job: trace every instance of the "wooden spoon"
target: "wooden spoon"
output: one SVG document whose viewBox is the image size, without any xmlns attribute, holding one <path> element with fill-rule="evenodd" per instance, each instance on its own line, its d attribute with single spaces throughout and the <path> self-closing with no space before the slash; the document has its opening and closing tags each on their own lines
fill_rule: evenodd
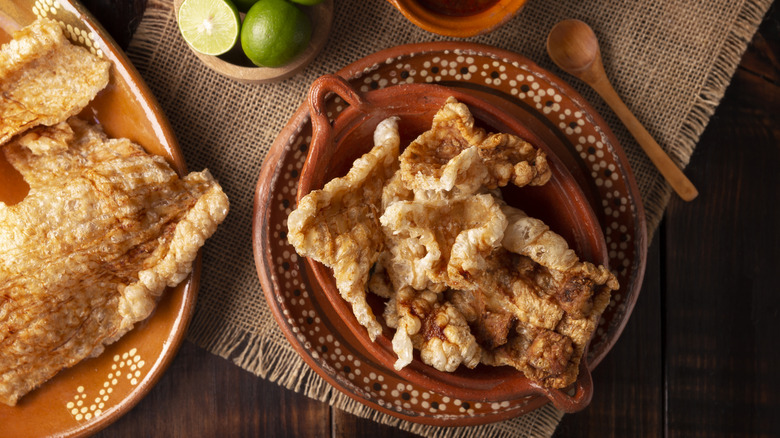
<svg viewBox="0 0 780 438">
<path fill-rule="evenodd" d="M 625 105 L 609 82 L 603 67 L 598 41 L 592 29 L 582 21 L 570 19 L 562 21 L 551 30 L 547 40 L 547 50 L 550 57 L 560 68 L 590 85 L 606 102 L 625 125 L 654 164 L 676 192 L 683 200 L 692 201 L 699 193 L 694 186 Z"/>
</svg>

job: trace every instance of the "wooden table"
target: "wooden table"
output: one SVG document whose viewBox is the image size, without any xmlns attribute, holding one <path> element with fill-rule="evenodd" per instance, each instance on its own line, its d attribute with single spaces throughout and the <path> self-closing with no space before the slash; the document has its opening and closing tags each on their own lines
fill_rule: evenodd
<svg viewBox="0 0 780 438">
<path fill-rule="evenodd" d="M 616 346 L 593 373 L 595 394 L 591 405 L 581 413 L 565 416 L 555 436 L 627 437 L 692 436 L 780 436 L 780 281 L 774 280 L 780 269 L 780 139 L 780 6 L 774 5 L 752 42 L 726 94 L 699 143 L 685 172 L 700 190 L 700 197 L 689 204 L 673 198 L 651 245 L 643 287 L 632 317 Z M 185 343 L 165 376 L 133 410 L 97 435 L 104 437 L 227 437 L 232 436 L 371 437 L 412 436 L 399 430 L 355 417 L 268 382 L 190 343 Z M 112 22 L 123 15 L 111 0 L 86 0 L 100 20 Z M 121 45 L 129 41 L 135 22 L 110 26 Z"/>
</svg>

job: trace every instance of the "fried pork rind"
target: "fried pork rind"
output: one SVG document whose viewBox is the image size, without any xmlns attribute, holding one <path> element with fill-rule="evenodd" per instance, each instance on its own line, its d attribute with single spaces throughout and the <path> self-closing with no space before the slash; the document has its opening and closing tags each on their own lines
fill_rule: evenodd
<svg viewBox="0 0 780 438">
<path fill-rule="evenodd" d="M 470 369 L 479 364 L 481 357 L 481 350 L 470 330 L 469 326 L 462 314 L 450 303 L 445 302 L 434 307 L 432 314 L 428 315 L 423 326 L 422 344 L 419 348 L 422 361 L 441 371 L 454 372 L 461 363 Z"/>
<path fill-rule="evenodd" d="M 388 300 L 383 314 L 388 327 L 396 330 L 391 344 L 398 357 L 394 367 L 399 370 L 412 362 L 414 349 L 419 350 L 422 362 L 449 373 L 462 364 L 473 369 L 478 363 L 514 366 L 529 378 L 548 387 L 561 388 L 575 382 L 581 357 L 618 282 L 607 268 L 580 261 L 563 238 L 550 230 L 543 222 L 505 204 L 498 189 L 511 182 L 517 186 L 546 184 L 551 174 L 544 154 L 520 138 L 506 134 L 489 134 L 474 126 L 474 121 L 466 106 L 451 98 L 435 116 L 432 129 L 418 137 L 400 156 L 400 167 L 385 153 L 381 161 L 384 170 L 362 170 L 358 161 L 345 179 L 334 180 L 345 197 L 354 196 L 357 202 L 334 201 L 333 213 L 322 214 L 304 201 L 298 209 L 308 208 L 307 212 L 290 215 L 290 234 L 305 213 L 309 229 L 320 230 L 306 246 L 327 252 L 314 258 L 338 263 L 338 248 L 360 241 L 363 264 L 354 271 L 342 294 L 350 302 L 359 321 L 368 327 L 372 341 L 376 335 L 365 321 L 375 322 L 365 302 L 365 288 Z M 352 172 L 377 173 L 371 186 Z M 330 207 L 330 197 L 324 197 L 322 210 Z M 398 139 L 397 125 L 393 124 L 391 138 Z M 366 281 L 372 263 L 375 269 Z M 347 242 L 336 246 L 342 236 Z M 334 269 L 338 283 L 339 269 Z"/>
<path fill-rule="evenodd" d="M 429 289 L 441 291 L 446 286 L 458 289 L 463 281 L 463 277 L 478 273 L 483 268 L 484 258 L 500 245 L 506 225 L 506 219 L 491 194 L 481 194 L 460 200 L 402 201 L 391 204 L 380 218 L 391 254 L 386 266 L 394 285 L 398 288 L 408 285 L 418 290 Z"/>
<path fill-rule="evenodd" d="M 443 195 L 452 198 L 459 198 L 471 195 L 483 189 L 493 189 L 504 186 L 511 182 L 518 186 L 544 184 L 550 179 L 551 173 L 544 153 L 525 141 L 511 134 L 488 134 L 485 130 L 474 126 L 474 120 L 467 106 L 450 97 L 434 117 L 431 130 L 422 134 L 407 147 L 401 156 L 400 174 L 407 189 L 412 190 L 418 198 L 439 197 Z"/>
<path fill-rule="evenodd" d="M 527 377 L 553 388 L 564 388 L 575 381 L 582 355 L 596 328 L 600 317 L 609 302 L 611 291 L 618 288 L 617 279 L 607 268 L 581 261 L 561 237 L 550 230 L 542 221 L 529 217 L 520 210 L 504 205 L 503 209 L 509 221 L 501 244 L 512 253 L 500 255 L 493 259 L 492 272 L 476 281 L 481 284 L 473 290 L 488 311 L 499 313 L 509 311 L 518 319 L 516 336 L 505 344 L 484 353 L 482 362 L 493 365 L 511 365 L 523 371 Z"/>
<path fill-rule="evenodd" d="M 31 187 L 27 197 L 16 205 L 8 206 L 0 202 L 0 401 L 13 406 L 21 396 L 55 375 L 58 371 L 101 353 L 106 345 L 116 340 L 151 313 L 165 286 L 175 286 L 189 274 L 199 249 L 227 214 L 228 199 L 208 172 L 192 173 L 181 179 L 161 157 L 148 155 L 142 148 L 125 139 L 107 139 L 99 128 L 76 118 L 50 127 L 39 127 L 7 144 L 4 149 L 7 160 L 24 176 Z"/>
<path fill-rule="evenodd" d="M 528 257 L 540 266 L 545 268 L 549 276 L 536 285 L 549 294 L 565 312 L 578 319 L 587 317 L 591 312 L 593 294 L 601 291 L 609 294 L 609 290 L 617 290 L 619 286 L 616 277 L 604 266 L 597 266 L 588 262 L 581 262 L 562 237 L 552 231 L 540 220 L 528 216 L 521 210 L 505 205 L 502 208 L 510 223 L 506 230 L 502 244 L 508 250 Z"/>
<path fill-rule="evenodd" d="M 440 299 L 440 294 L 433 291 L 418 291 L 408 286 L 404 286 L 397 291 L 387 303 L 384 316 L 389 327 L 396 329 L 392 342 L 394 352 L 398 355 L 398 359 L 394 365 L 395 369 L 400 370 L 411 362 L 413 358 L 413 349 L 414 343 L 412 337 L 419 334 L 426 316 L 430 315 L 434 306 Z M 417 345 L 418 349 L 421 343 L 418 339 Z"/>
<path fill-rule="evenodd" d="M 347 175 L 328 182 L 323 189 L 313 191 L 302 198 L 296 210 L 291 213 L 288 219 L 288 239 L 300 255 L 312 258 L 333 269 L 337 287 L 342 297 L 350 304 L 357 319 L 368 331 L 370 337 L 373 341 L 382 330 L 366 300 L 366 292 L 370 269 L 385 248 L 384 237 L 379 221 L 383 188 L 398 168 L 400 139 L 398 135 L 397 118 L 390 118 L 380 123 L 374 134 L 375 146 L 371 151 L 355 161 Z"/>
<path fill-rule="evenodd" d="M 417 291 L 408 286 L 404 286 L 388 301 L 384 316 L 389 327 L 397 329 L 392 342 L 394 351 L 399 356 L 393 368 L 400 370 L 412 361 L 414 348 L 420 350 L 421 358 L 423 362 L 441 371 L 452 372 L 462 364 L 472 369 L 480 362 L 481 350 L 470 330 L 467 320 L 454 306 L 443 300 L 444 294 L 429 290 Z"/>
<path fill-rule="evenodd" d="M 424 362 L 444 370 L 461 360 L 449 344 L 434 340 L 420 345 L 419 319 L 436 313 L 441 321 L 452 321 L 454 333 L 464 320 L 485 352 L 482 361 L 496 365 L 511 365 L 523 371 L 528 377 L 552 387 L 565 387 L 576 379 L 579 361 L 609 298 L 610 289 L 618 288 L 614 276 L 605 268 L 581 262 L 562 237 L 554 233 L 542 222 L 504 204 L 494 190 L 511 182 L 518 186 L 544 184 L 551 175 L 544 154 L 517 137 L 503 134 L 489 135 L 473 126 L 473 120 L 467 108 L 452 99 L 436 115 L 432 129 L 419 137 L 401 155 L 401 168 L 384 189 L 382 222 L 390 255 L 385 257 L 383 268 L 398 291 L 392 302 L 398 312 L 386 314 L 398 328 L 392 344 L 399 357 L 395 368 L 405 366 L 411 359 L 410 345 L 420 349 Z M 434 309 L 412 315 L 400 306 L 402 294 L 415 297 L 416 290 L 439 294 Z M 457 290 L 449 293 L 449 301 L 443 298 L 446 289 Z"/>
<path fill-rule="evenodd" d="M 405 186 L 401 177 L 401 172 L 396 171 L 387 183 L 383 189 L 382 197 L 381 201 L 382 211 L 384 211 L 392 204 L 399 201 L 412 201 L 414 198 L 414 193 Z"/>
<path fill-rule="evenodd" d="M 110 62 L 92 55 L 88 50 L 70 43 L 55 20 L 40 19 L 14 34 L 14 39 L 0 48 L 0 146 L 18 133 L 38 125 L 50 126 L 65 120 L 81 111 L 108 82 Z"/>
<path fill-rule="evenodd" d="M 389 325 L 397 328 L 393 341 L 393 348 L 399 358 L 394 367 L 399 370 L 412 361 L 412 345 L 421 350 L 421 357 L 424 362 L 442 371 L 453 371 L 462 362 L 472 369 L 480 360 L 480 351 L 464 317 L 448 303 L 442 301 L 444 290 L 472 284 L 466 279 L 479 274 L 487 268 L 486 259 L 500 244 L 507 223 L 499 205 L 490 194 L 481 194 L 460 200 L 398 201 L 390 205 L 380 219 L 384 228 L 390 255 L 383 260 L 383 267 L 398 291 L 391 301 L 390 309 L 395 308 L 395 313 L 384 314 Z M 418 337 L 421 326 L 427 327 Z"/>
</svg>

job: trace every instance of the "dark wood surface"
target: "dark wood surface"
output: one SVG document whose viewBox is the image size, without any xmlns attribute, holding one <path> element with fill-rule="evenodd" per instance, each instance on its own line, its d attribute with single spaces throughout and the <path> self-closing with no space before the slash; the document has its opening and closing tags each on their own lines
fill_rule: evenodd
<svg viewBox="0 0 780 438">
<path fill-rule="evenodd" d="M 780 437 L 780 286 L 775 278 L 780 272 L 780 44 L 780 8 L 775 3 L 749 47 L 728 90 L 695 150 L 686 173 L 699 189 L 700 197 L 688 204 L 674 197 L 650 246 L 646 276 L 635 310 L 619 342 L 593 373 L 595 392 L 591 405 L 583 412 L 565 416 L 555 437 L 711 437 Z M 292 437 L 400 437 L 412 435 L 353 416 L 263 380 L 190 343 L 185 343 L 165 376 L 133 410 L 97 435 L 103 437 L 241 437 L 245 436 Z M 110 22 L 114 1 L 90 0 L 84 2 Z M 105 25 L 121 44 L 128 39 L 132 25 L 113 26 Z"/>
</svg>

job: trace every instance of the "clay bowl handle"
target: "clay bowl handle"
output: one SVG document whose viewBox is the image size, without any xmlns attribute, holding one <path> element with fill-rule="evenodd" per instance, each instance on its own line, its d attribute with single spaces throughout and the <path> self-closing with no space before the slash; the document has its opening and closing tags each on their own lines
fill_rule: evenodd
<svg viewBox="0 0 780 438">
<path fill-rule="evenodd" d="M 311 85 L 308 97 L 308 103 L 310 111 L 312 127 L 312 140 L 306 161 L 301 173 L 297 195 L 298 201 L 312 189 L 323 182 L 323 178 L 327 169 L 327 165 L 334 151 L 332 128 L 325 109 L 325 101 L 329 94 L 334 93 L 358 111 L 365 112 L 368 106 L 365 100 L 344 78 L 329 73 L 317 79 Z"/>
<path fill-rule="evenodd" d="M 586 363 L 585 356 L 580 362 L 578 377 L 574 385 L 575 392 L 572 396 L 563 390 L 546 388 L 539 386 L 538 388 L 551 402 L 556 408 L 566 413 L 573 413 L 581 410 L 588 406 L 592 398 L 593 392 L 593 384 L 591 375 Z"/>
</svg>

